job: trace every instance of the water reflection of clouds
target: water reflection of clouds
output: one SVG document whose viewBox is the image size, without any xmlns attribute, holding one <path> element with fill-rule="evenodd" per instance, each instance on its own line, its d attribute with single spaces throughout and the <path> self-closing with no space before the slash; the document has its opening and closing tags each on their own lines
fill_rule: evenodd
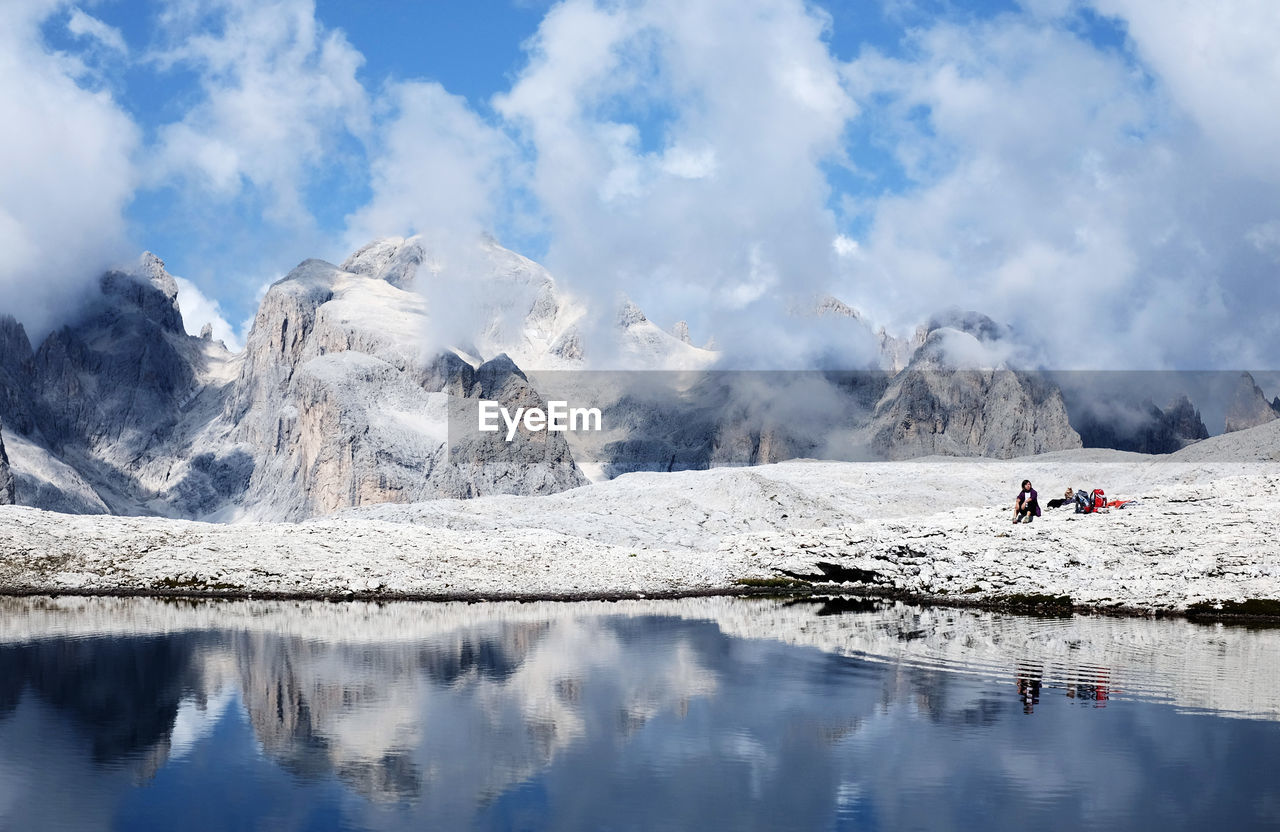
<svg viewBox="0 0 1280 832">
<path fill-rule="evenodd" d="M 875 820 L 879 825 L 971 828 L 999 798 L 1008 821 L 1094 825 L 1178 787 L 1170 799 L 1190 814 L 1169 817 L 1177 828 L 1197 811 L 1186 809 L 1187 794 L 1220 803 L 1229 787 L 1208 795 L 1195 777 L 1208 747 L 1219 770 L 1237 773 L 1241 789 L 1251 788 L 1245 760 L 1280 761 L 1273 734 L 1257 735 L 1256 724 L 1180 716 L 1156 706 L 1096 711 L 1064 705 L 1108 702 L 1111 672 L 1101 668 L 1088 621 L 1077 626 L 896 605 L 827 609 L 816 606 L 717 600 L 716 603 L 578 606 L 498 605 L 484 610 L 459 604 L 453 621 L 433 608 L 430 624 L 414 624 L 413 607 L 360 611 L 372 629 L 365 635 L 348 631 L 340 640 L 309 637 L 305 620 L 292 613 L 274 620 L 257 607 L 256 626 L 222 630 L 175 628 L 166 610 L 165 635 L 69 638 L 66 635 L 0 645 L 0 828 L 110 828 L 141 801 L 138 783 L 153 792 L 208 788 L 198 774 L 234 776 L 260 784 L 253 792 L 279 829 L 308 826 L 307 801 L 341 811 L 354 829 L 528 825 L 573 828 L 651 828 L 678 816 L 681 827 L 810 828 Z M 957 637 L 989 668 L 975 679 L 946 667 Z M 33 796 L 56 784 L 55 793 L 84 795 L 61 808 L 43 807 Z M 1173 655 L 1160 634 L 1122 637 L 1123 652 L 1140 642 L 1162 654 Z M 211 804 L 190 829 L 225 827 L 227 810 Z M 1245 642 L 1213 648 L 1220 654 L 1256 655 L 1265 648 L 1241 630 Z M 340 605 L 295 608 L 318 618 L 342 614 Z M 374 634 L 392 620 L 404 626 L 390 641 Z M 250 748 L 262 749 L 258 763 L 236 762 Z M 855 656 L 878 650 L 878 662 Z"/>
<path fill-rule="evenodd" d="M 214 691 L 208 700 L 193 696 L 182 700 L 179 704 L 170 733 L 168 755 L 170 760 L 180 759 L 188 754 L 196 744 L 208 738 L 213 732 L 217 724 L 237 700 L 235 690 L 228 686 Z"/>
</svg>

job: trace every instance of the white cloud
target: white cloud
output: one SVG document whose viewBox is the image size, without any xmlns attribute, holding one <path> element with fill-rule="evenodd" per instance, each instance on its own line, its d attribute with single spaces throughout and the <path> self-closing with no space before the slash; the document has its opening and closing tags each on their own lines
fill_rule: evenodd
<svg viewBox="0 0 1280 832">
<path fill-rule="evenodd" d="M 461 97 L 449 94 L 440 84 L 427 82 L 411 82 L 392 85 L 385 96 L 391 111 L 379 129 L 370 170 L 371 200 L 347 219 L 349 245 L 354 248 L 377 237 L 418 233 L 477 236 L 494 228 L 495 218 L 510 195 L 509 188 L 516 156 L 514 143 L 501 131 L 483 122 Z"/>
<path fill-rule="evenodd" d="M 98 43 L 109 50 L 124 55 L 129 51 L 126 43 L 120 30 L 86 13 L 78 8 L 74 8 L 71 13 L 67 26 L 69 32 L 79 38 L 88 38 Z"/>
<path fill-rule="evenodd" d="M 151 176 L 154 184 L 184 179 L 211 198 L 230 201 L 252 188 L 262 197 L 266 219 L 286 225 L 308 225 L 312 222 L 302 192 L 319 167 L 338 168 L 343 135 L 363 135 L 368 129 L 368 99 L 355 74 L 364 60 L 339 31 L 325 31 L 316 18 L 312 0 L 183 0 L 167 7 L 161 17 L 161 30 L 173 45 L 153 56 L 160 68 L 178 66 L 197 72 L 203 97 L 178 121 L 162 126 Z"/>
<path fill-rule="evenodd" d="M 1252 177 L 1264 177 L 1280 183 L 1280 108 L 1277 104 L 1277 92 L 1280 88 L 1280 4 L 1272 0 L 1234 0 L 1224 3 L 1206 3 L 1195 0 L 1091 0 L 1099 12 L 1122 19 L 1140 57 L 1161 80 L 1174 102 L 1192 116 L 1199 128 L 1211 139 L 1215 162 Z"/>
<path fill-rule="evenodd" d="M 707 148 L 697 151 L 677 145 L 668 148 L 663 154 L 660 161 L 660 167 L 663 172 L 679 178 L 692 179 L 704 179 L 715 175 L 717 168 L 717 157 L 714 148 Z"/>
<path fill-rule="evenodd" d="M 1262 177 L 1218 163 L 1233 147 L 1203 133 L 1129 57 L 1084 41 L 1061 22 L 1004 17 L 983 23 L 941 24 L 914 34 L 909 59 L 891 60 L 868 52 L 847 69 L 848 82 L 884 126 L 878 139 L 895 153 L 914 186 L 870 203 L 861 259 L 847 266 L 851 298 L 875 317 L 892 319 L 903 330 L 944 305 L 974 308 L 1017 325 L 1026 336 L 1044 342 L 1052 365 L 1159 368 L 1274 365 L 1280 330 L 1266 311 L 1280 302 L 1272 269 L 1242 239 L 1242 231 L 1271 218 L 1280 193 Z M 1244 341 L 1229 334 L 1248 331 Z"/>
<path fill-rule="evenodd" d="M 697 331 L 714 331 L 721 345 L 769 361 L 791 362 L 780 328 L 795 326 L 786 316 L 791 297 L 817 296 L 834 277 L 835 219 L 825 206 L 829 188 L 822 164 L 840 158 L 844 130 L 857 111 L 824 40 L 827 18 L 799 0 L 657 0 L 620 4 L 568 0 L 549 11 L 531 44 L 529 61 L 508 93 L 495 98 L 495 107 L 527 140 L 534 151 L 532 189 L 544 212 L 551 241 L 547 260 L 552 271 L 606 307 L 620 290 L 630 296 L 656 320 L 667 322 L 686 317 Z"/>
<path fill-rule="evenodd" d="M 132 160 L 140 135 L 131 119 L 107 92 L 85 90 L 76 82 L 88 72 L 82 63 L 46 49 L 38 28 L 58 4 L 29 2 L 0 4 L 0 121 L 8 126 L 0 134 L 0 272 L 0 310 L 20 318 L 37 339 L 77 307 L 85 291 L 108 265 L 130 259 L 123 213 L 137 182 Z"/>
<path fill-rule="evenodd" d="M 841 234 L 836 236 L 832 244 L 835 252 L 843 258 L 850 257 L 857 257 L 860 247 L 857 241 L 846 235 Z"/>
<path fill-rule="evenodd" d="M 185 250 L 162 253 L 192 281 L 217 298 L 232 320 L 252 315 L 251 292 L 267 275 L 276 280 L 305 257 L 341 258 L 344 242 L 321 211 L 346 203 L 363 186 L 366 169 L 363 147 L 371 126 L 371 98 L 356 76 L 364 59 L 339 30 L 328 30 L 318 21 L 313 0 L 173 0 L 162 5 L 145 66 L 184 83 L 179 116 L 157 127 L 156 137 L 145 158 L 146 185 L 157 199 L 167 200 Z"/>
<path fill-rule="evenodd" d="M 386 109 L 370 147 L 370 175 L 371 197 L 368 203 L 346 218 L 348 249 L 353 250 L 377 237 L 420 235 L 430 259 L 416 285 L 433 313 L 428 343 L 442 345 L 473 342 L 488 322 L 493 300 L 477 290 L 472 276 L 491 267 L 478 249 L 482 236 L 492 232 L 499 217 L 512 211 L 513 196 L 520 174 L 516 145 L 505 133 L 481 119 L 462 98 L 450 94 L 436 82 L 406 82 L 388 86 L 382 102 Z"/>
<path fill-rule="evenodd" d="M 219 303 L 203 294 L 196 285 L 184 278 L 174 276 L 179 291 L 178 300 L 186 332 L 190 335 L 198 336 L 206 324 L 211 326 L 213 338 L 224 342 L 229 349 L 234 352 L 239 351 L 243 345 L 243 340 L 233 327 L 224 317 Z"/>
<path fill-rule="evenodd" d="M 1127 366 L 1275 364 L 1280 351 L 1280 281 L 1275 280 L 1280 172 L 1280 109 L 1271 105 L 1280 83 L 1280 5 L 1267 0 L 1211 5 L 1182 0 L 1020 0 L 1023 9 L 988 20 L 916 17 L 896 60 L 871 51 L 843 66 L 828 49 L 826 14 L 803 0 L 566 0 L 549 9 L 509 90 L 493 99 L 498 125 L 433 81 L 392 82 L 372 95 L 356 77 L 364 59 L 342 35 L 319 24 L 313 0 L 174 0 L 164 6 L 151 67 L 193 72 L 198 84 L 190 108 L 161 129 L 143 157 L 137 128 L 81 61 L 43 47 L 38 24 L 61 11 L 80 45 L 128 56 L 120 31 L 58 0 L 0 2 L 0 117 L 19 128 L 0 135 L 0 309 L 20 311 L 37 330 L 54 322 L 109 261 L 128 259 L 122 215 L 138 180 L 135 159 L 145 158 L 149 186 L 180 186 L 193 240 L 183 271 L 239 318 L 241 302 L 264 275 L 277 276 L 304 255 L 332 256 L 378 235 L 423 232 L 443 240 L 525 221 L 526 198 L 535 205 L 551 271 L 603 311 L 627 293 L 663 326 L 679 319 L 749 357 L 802 364 L 820 330 L 800 331 L 788 313 L 800 302 L 831 291 L 902 332 L 946 305 L 980 309 L 1045 341 L 1054 359 L 1077 355 L 1083 343 Z M 892 193 L 831 193 L 830 168 L 864 163 L 845 158 L 847 129 L 863 115 L 874 142 L 896 159 L 908 184 Z M 345 234 L 321 233 L 306 195 L 333 176 L 369 186 L 370 200 L 347 216 Z M 1129 34 L 1125 50 L 1097 45 L 1077 33 L 1087 7 L 1114 20 Z M 193 286 L 183 294 L 193 316 L 223 320 L 221 310 Z M 264 218 L 228 227 L 227 215 Z"/>
</svg>

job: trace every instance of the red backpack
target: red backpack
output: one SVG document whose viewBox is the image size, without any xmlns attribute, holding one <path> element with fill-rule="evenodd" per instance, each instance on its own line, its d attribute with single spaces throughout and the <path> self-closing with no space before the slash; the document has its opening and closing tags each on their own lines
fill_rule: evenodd
<svg viewBox="0 0 1280 832">
<path fill-rule="evenodd" d="M 1091 492 L 1090 497 L 1091 511 L 1096 511 L 1107 508 L 1107 503 L 1104 491 L 1101 489 L 1096 489 Z"/>
</svg>

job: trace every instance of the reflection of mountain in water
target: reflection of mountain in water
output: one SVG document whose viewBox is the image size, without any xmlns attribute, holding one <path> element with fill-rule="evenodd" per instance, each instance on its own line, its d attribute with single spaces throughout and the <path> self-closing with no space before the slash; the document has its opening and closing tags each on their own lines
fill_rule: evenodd
<svg viewBox="0 0 1280 832">
<path fill-rule="evenodd" d="M 381 645 L 341 645 L 255 633 L 241 633 L 233 640 L 245 705 L 251 725 L 264 750 L 288 770 L 307 778 L 333 772 L 364 795 L 382 799 L 416 797 L 426 775 L 409 751 L 421 740 L 421 709 L 431 689 L 502 682 L 511 677 L 548 625 L 518 624 L 494 633 L 452 633 L 427 647 L 415 644 Z"/>
<path fill-rule="evenodd" d="M 24 694 L 32 694 L 45 704 L 68 715 L 87 739 L 93 761 L 102 764 L 132 764 L 141 776 L 147 776 L 166 761 L 170 733 L 182 698 L 200 689 L 199 650 L 207 638 L 186 634 L 169 637 L 153 636 L 123 640 L 103 638 L 39 641 L 33 643 L 0 645 L 0 720 L 15 710 Z"/>
<path fill-rule="evenodd" d="M 242 632 L 233 639 L 247 716 L 264 751 L 292 773 L 313 778 L 332 772 L 361 793 L 377 800 L 415 799 L 461 812 L 547 767 L 557 756 L 591 733 L 626 736 L 660 712 L 686 713 L 691 700 L 716 690 L 715 675 L 701 658 L 722 637 L 710 626 L 678 621 L 661 636 L 664 650 L 639 652 L 628 646 L 639 637 L 637 625 L 629 619 L 566 620 L 496 623 L 438 634 L 424 641 L 393 644 L 331 644 L 289 636 Z"/>
<path fill-rule="evenodd" d="M 492 621 L 448 630 L 432 629 L 413 641 L 336 643 L 260 631 L 83 638 L 49 638 L 0 646 L 0 720 L 12 714 L 26 694 L 55 710 L 85 738 L 96 764 L 139 759 L 138 775 L 146 779 L 167 761 L 171 731 L 183 700 L 208 701 L 231 678 L 239 689 L 245 717 L 263 751 L 286 770 L 303 779 L 338 778 L 363 795 L 381 801 L 415 798 L 465 811 L 539 771 L 589 733 L 626 735 L 662 712 L 686 713 L 691 700 L 715 691 L 716 679 L 699 654 L 724 651 L 714 626 L 676 621 L 661 634 L 662 650 L 639 653 L 633 648 L 644 626 L 628 619 L 563 619 L 552 621 Z M 5 599 L 6 621 L 24 605 Z"/>
<path fill-rule="evenodd" d="M 786 765 L 817 777 L 827 751 L 902 704 L 941 727 L 993 729 L 1012 707 L 1036 714 L 1047 697 L 1067 697 L 1094 708 L 1134 693 L 1191 708 L 1275 719 L 1280 712 L 1275 660 L 1280 631 L 1208 628 L 1190 624 L 1094 618 L 1035 619 L 848 599 L 795 602 L 732 599 L 580 604 L 398 605 L 229 603 L 174 605 L 139 599 L 0 600 L 0 727 L 30 695 L 75 726 L 95 764 L 129 762 L 144 777 L 166 762 L 175 718 L 184 699 L 200 703 L 238 689 L 243 716 L 266 756 L 303 781 L 337 779 L 381 806 L 410 803 L 445 826 L 466 825 L 478 806 L 498 806 L 515 785 L 549 775 L 592 780 L 596 761 L 626 753 L 667 769 L 688 766 L 689 782 L 697 782 L 707 755 L 749 768 L 754 778 L 783 778 Z M 980 688 L 952 683 L 956 670 L 997 681 Z M 741 730 L 707 734 L 709 713 Z"/>
</svg>

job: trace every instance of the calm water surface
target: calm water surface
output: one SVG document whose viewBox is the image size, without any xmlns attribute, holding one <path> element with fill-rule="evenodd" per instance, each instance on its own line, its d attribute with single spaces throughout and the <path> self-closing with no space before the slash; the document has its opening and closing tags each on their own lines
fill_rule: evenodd
<svg viewBox="0 0 1280 832">
<path fill-rule="evenodd" d="M 1280 630 L 1082 617 L 1041 619 L 868 602 L 707 599 L 607 604 L 369 604 L 170 602 L 142 599 L 0 599 L 0 830 L 788 829 L 1280 829 Z"/>
</svg>

